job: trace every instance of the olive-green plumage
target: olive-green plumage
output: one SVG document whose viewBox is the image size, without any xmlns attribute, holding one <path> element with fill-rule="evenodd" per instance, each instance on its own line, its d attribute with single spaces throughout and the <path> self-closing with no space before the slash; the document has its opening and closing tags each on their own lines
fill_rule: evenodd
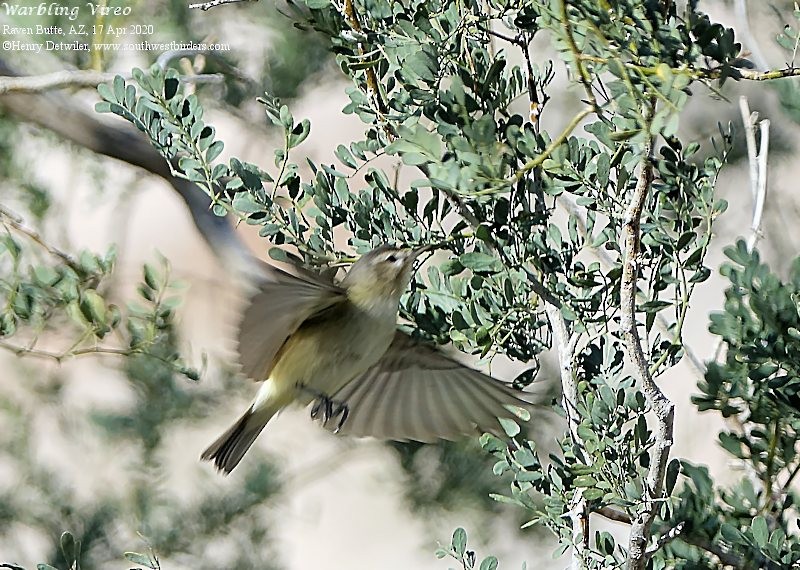
<svg viewBox="0 0 800 570">
<path fill-rule="evenodd" d="M 305 405 L 320 397 L 346 407 L 348 413 L 343 422 L 324 422 L 328 428 L 344 434 L 402 440 L 432 441 L 439 438 L 452 439 L 479 429 L 499 432 L 498 417 L 512 417 L 505 405 L 528 406 L 523 394 L 510 386 L 460 364 L 431 347 L 416 342 L 396 328 L 399 300 L 410 279 L 413 262 L 421 251 L 381 246 L 358 259 L 338 286 L 311 275 L 294 276 L 271 266 L 264 267 L 264 278 L 245 312 L 239 334 L 239 355 L 244 374 L 263 383 L 252 404 L 239 420 L 203 453 L 202 459 L 213 460 L 218 469 L 228 473 L 236 466 L 269 420 L 283 408 L 295 402 Z"/>
</svg>

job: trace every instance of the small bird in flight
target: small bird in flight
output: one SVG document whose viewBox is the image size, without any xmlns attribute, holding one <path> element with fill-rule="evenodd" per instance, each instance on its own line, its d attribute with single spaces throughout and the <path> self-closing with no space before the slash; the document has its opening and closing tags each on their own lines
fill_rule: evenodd
<svg viewBox="0 0 800 570">
<path fill-rule="evenodd" d="M 311 417 L 321 416 L 325 427 L 337 433 L 386 439 L 428 442 L 473 434 L 478 430 L 503 434 L 499 418 L 514 418 L 507 406 L 527 408 L 531 405 L 524 392 L 451 359 L 436 348 L 417 341 L 397 328 L 399 301 L 411 279 L 413 262 L 426 247 L 409 250 L 380 245 L 355 262 L 339 285 L 312 274 L 294 275 L 264 263 L 263 275 L 242 320 L 238 335 L 238 351 L 243 374 L 262 383 L 251 407 L 201 455 L 226 474 L 232 471 L 272 417 L 291 403 L 306 405 L 315 402 Z"/>
</svg>

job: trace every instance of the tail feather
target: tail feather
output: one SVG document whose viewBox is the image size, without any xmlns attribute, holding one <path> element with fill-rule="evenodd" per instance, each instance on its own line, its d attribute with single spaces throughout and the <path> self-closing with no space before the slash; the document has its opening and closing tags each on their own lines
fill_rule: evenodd
<svg viewBox="0 0 800 570">
<path fill-rule="evenodd" d="M 251 407 L 224 433 L 205 450 L 201 456 L 202 460 L 212 461 L 217 469 L 227 475 L 238 465 L 244 455 L 254 442 L 274 413 L 265 414 L 261 409 L 257 414 Z"/>
</svg>

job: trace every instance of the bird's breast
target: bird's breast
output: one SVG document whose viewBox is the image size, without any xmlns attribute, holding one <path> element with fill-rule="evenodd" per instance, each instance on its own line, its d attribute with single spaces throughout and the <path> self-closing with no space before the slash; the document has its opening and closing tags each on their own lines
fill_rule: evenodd
<svg viewBox="0 0 800 570">
<path fill-rule="evenodd" d="M 382 357 L 391 343 L 396 329 L 396 316 L 377 316 L 352 308 L 339 314 L 299 329 L 287 341 L 270 375 L 272 381 L 287 388 L 298 385 L 305 386 L 314 391 L 332 395 L 349 382 L 366 371 Z"/>
</svg>

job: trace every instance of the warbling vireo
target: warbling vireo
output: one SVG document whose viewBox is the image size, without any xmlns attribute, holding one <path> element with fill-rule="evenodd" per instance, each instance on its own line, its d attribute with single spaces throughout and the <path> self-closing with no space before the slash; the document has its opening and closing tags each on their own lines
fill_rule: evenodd
<svg viewBox="0 0 800 570">
<path fill-rule="evenodd" d="M 265 264 L 263 279 L 244 314 L 238 337 L 240 362 L 245 375 L 263 382 L 252 404 L 238 421 L 201 455 L 226 474 L 235 468 L 270 419 L 283 408 L 295 402 L 305 405 L 317 400 L 311 416 L 322 415 L 325 427 L 344 434 L 399 440 L 432 441 L 439 438 L 452 439 L 478 430 L 503 433 L 498 418 L 515 416 L 505 406 L 530 407 L 523 392 L 459 363 L 432 347 L 420 343 L 397 329 L 398 303 L 410 280 L 413 262 L 424 248 L 413 250 L 382 246 L 367 253 L 354 263 L 339 286 L 312 275 L 296 276 Z"/>
</svg>

